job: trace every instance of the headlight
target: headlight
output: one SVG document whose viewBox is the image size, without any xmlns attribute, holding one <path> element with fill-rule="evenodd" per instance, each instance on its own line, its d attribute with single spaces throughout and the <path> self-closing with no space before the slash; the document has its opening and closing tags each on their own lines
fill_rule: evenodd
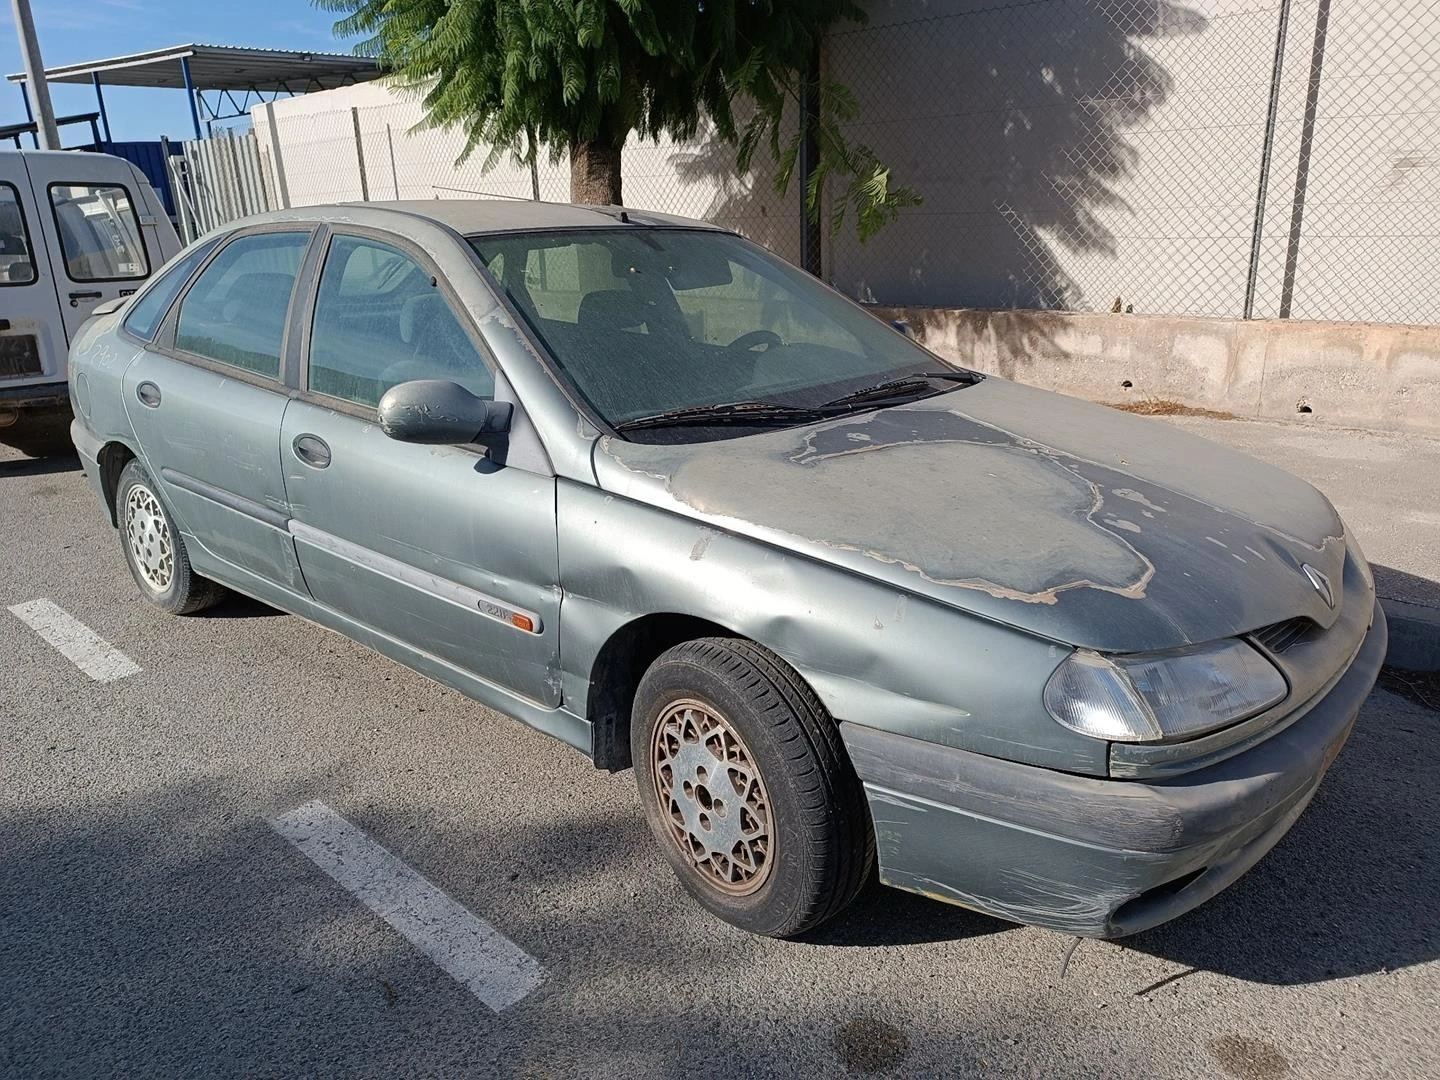
<svg viewBox="0 0 1440 1080">
<path fill-rule="evenodd" d="M 1055 671 L 1043 692 L 1046 708 L 1059 723 L 1081 734 L 1111 741 L 1133 743 L 1161 742 L 1193 738 L 1258 714 L 1284 700 L 1288 687 L 1278 670 L 1244 640 L 1232 639 L 1168 653 L 1108 657 L 1089 651 L 1077 651 Z"/>
</svg>

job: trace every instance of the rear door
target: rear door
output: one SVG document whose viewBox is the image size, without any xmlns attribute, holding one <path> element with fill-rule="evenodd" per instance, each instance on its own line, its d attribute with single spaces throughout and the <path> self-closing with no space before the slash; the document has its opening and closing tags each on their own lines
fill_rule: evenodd
<svg viewBox="0 0 1440 1080">
<path fill-rule="evenodd" d="M 149 347 L 124 371 L 124 402 L 149 470 L 192 545 L 195 569 L 262 594 L 265 582 L 303 596 L 305 589 L 287 523 L 288 513 L 278 440 L 288 397 L 285 378 L 291 341 L 289 310 L 313 231 L 307 226 L 289 224 L 242 231 L 225 242 L 191 281 Z"/>
<path fill-rule="evenodd" d="M 101 154 L 71 153 L 27 158 L 33 197 L 39 208 L 39 231 L 50 254 L 67 340 L 72 340 L 93 309 L 101 303 L 133 294 L 174 251 L 175 246 L 165 243 L 164 230 L 170 230 L 168 219 L 158 218 L 148 203 L 146 187 L 126 162 Z"/>
<path fill-rule="evenodd" d="M 53 279 L 23 157 L 20 153 L 0 153 L 0 390 L 11 390 L 28 385 L 62 382 L 66 377 L 67 343 Z"/>
</svg>

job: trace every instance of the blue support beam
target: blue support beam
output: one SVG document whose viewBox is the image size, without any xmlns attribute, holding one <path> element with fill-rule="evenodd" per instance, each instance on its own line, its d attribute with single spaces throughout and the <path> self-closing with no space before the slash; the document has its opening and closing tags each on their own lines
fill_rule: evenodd
<svg viewBox="0 0 1440 1080">
<path fill-rule="evenodd" d="M 203 138 L 197 101 L 197 96 L 192 77 L 188 57 L 182 56 L 180 60 L 181 70 L 185 89 L 188 96 L 194 131 L 194 136 L 197 140 Z"/>
<path fill-rule="evenodd" d="M 95 71 L 92 75 L 92 81 L 95 92 L 101 125 L 103 129 L 105 143 L 113 142 L 112 136 L 105 105 L 99 73 Z"/>
<path fill-rule="evenodd" d="M 28 82 L 23 81 L 18 84 L 22 94 L 22 100 L 24 104 L 27 123 L 34 124 L 34 117 L 29 97 L 28 86 Z M 39 145 L 38 132 L 31 131 L 32 141 L 37 149 Z M 17 135 L 16 140 L 16 145 L 19 149 L 19 138 Z"/>
</svg>

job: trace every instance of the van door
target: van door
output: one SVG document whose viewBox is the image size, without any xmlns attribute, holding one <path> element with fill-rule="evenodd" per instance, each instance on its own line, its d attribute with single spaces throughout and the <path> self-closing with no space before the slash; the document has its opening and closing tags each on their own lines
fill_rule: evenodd
<svg viewBox="0 0 1440 1080">
<path fill-rule="evenodd" d="M 21 153 L 0 153 L 0 391 L 14 390 L 23 386 L 62 383 L 66 376 L 67 341 L 57 305 L 55 285 L 46 253 L 46 242 L 39 228 L 39 215 Z"/>
<path fill-rule="evenodd" d="M 67 340 L 72 340 L 93 309 L 101 303 L 134 294 L 151 274 L 179 250 L 178 239 L 144 178 L 127 162 L 107 155 L 72 152 L 60 154 L 24 154 L 42 233 L 50 256 Z"/>
</svg>

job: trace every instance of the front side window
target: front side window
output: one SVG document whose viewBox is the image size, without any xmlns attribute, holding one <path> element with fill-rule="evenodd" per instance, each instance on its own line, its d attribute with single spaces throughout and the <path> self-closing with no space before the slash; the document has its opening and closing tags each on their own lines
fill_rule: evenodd
<svg viewBox="0 0 1440 1080">
<path fill-rule="evenodd" d="M 182 299 L 177 322 L 175 344 L 178 349 L 273 378 L 278 378 L 289 304 L 305 249 L 310 239 L 310 232 L 266 232 L 239 237 L 228 244 L 207 266 Z"/>
<path fill-rule="evenodd" d="M 171 304 L 193 272 L 214 247 L 214 243 L 205 243 L 191 249 L 171 264 L 143 294 L 131 302 L 123 324 L 126 331 L 148 342 L 153 338 L 160 323 Z"/>
<path fill-rule="evenodd" d="M 118 185 L 54 184 L 49 190 L 68 276 L 76 282 L 144 279 L 150 270 L 139 221 L 131 197 L 124 187 Z"/>
<path fill-rule="evenodd" d="M 29 233 L 23 207 L 16 189 L 11 183 L 0 183 L 0 286 L 30 284 L 36 280 L 36 272 L 30 245 Z"/>
<path fill-rule="evenodd" d="M 722 420 L 730 435 L 749 418 L 784 422 L 789 414 L 839 407 L 846 396 L 865 395 L 894 380 L 910 380 L 895 393 L 910 392 L 917 397 L 945 391 L 972 376 L 949 366 L 801 271 L 736 236 L 708 230 L 634 227 L 471 236 L 471 245 L 545 347 L 555 367 L 607 422 L 626 433 L 672 412 L 731 408 Z M 651 441 L 690 441 L 695 415 L 669 432 L 639 436 Z"/>
<path fill-rule="evenodd" d="M 495 379 L 429 271 L 402 250 L 375 240 L 339 235 L 332 242 L 324 264 L 312 322 L 307 386 L 314 392 L 373 407 L 391 386 L 417 379 L 441 379 L 456 382 L 480 397 L 493 397 Z"/>
</svg>

